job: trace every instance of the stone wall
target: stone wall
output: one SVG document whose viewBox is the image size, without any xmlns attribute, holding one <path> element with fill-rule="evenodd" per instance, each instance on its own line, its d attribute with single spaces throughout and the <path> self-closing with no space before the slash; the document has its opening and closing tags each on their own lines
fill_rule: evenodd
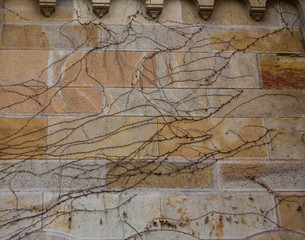
<svg viewBox="0 0 305 240">
<path fill-rule="evenodd" d="M 58 0 L 53 14 L 47 17 L 41 13 L 39 1 L 25 0 L 3 0 L 0 15 L 0 226 L 0 239 L 228 239 L 268 240 L 275 239 L 305 240 L 305 68 L 304 43 L 302 34 L 305 2 L 268 1 L 262 19 L 257 21 L 250 17 L 248 4 L 239 0 L 216 0 L 210 17 L 206 20 L 200 17 L 195 3 L 187 0 L 169 0 L 164 3 L 162 13 L 154 20 L 147 14 L 145 2 L 134 0 L 112 0 L 108 14 L 99 19 L 92 10 L 92 2 L 85 0 Z"/>
</svg>

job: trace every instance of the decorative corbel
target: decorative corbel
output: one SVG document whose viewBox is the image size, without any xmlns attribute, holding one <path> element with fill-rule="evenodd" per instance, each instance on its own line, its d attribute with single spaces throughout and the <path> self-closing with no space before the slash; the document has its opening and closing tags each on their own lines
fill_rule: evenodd
<svg viewBox="0 0 305 240">
<path fill-rule="evenodd" d="M 150 17 L 151 16 L 154 19 L 158 17 L 161 13 L 163 9 L 164 0 L 146 0 L 146 11 Z"/>
<path fill-rule="evenodd" d="M 39 0 L 39 4 L 41 12 L 46 16 L 49 17 L 53 13 L 55 12 L 56 0 Z"/>
<path fill-rule="evenodd" d="M 260 21 L 263 17 L 264 14 L 266 10 L 266 0 L 247 0 L 247 4 L 249 5 L 249 13 L 252 18 L 256 21 Z"/>
<path fill-rule="evenodd" d="M 198 14 L 205 20 L 207 20 L 211 15 L 214 9 L 214 0 L 195 0 L 196 6 L 197 4 Z"/>
<path fill-rule="evenodd" d="M 110 0 L 92 0 L 93 12 L 99 16 L 100 17 L 102 17 L 109 12 L 110 4 Z"/>
</svg>

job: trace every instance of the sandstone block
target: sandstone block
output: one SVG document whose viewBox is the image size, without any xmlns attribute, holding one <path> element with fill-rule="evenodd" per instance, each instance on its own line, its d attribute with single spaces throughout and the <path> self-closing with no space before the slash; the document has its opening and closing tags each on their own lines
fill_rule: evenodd
<svg viewBox="0 0 305 240">
<path fill-rule="evenodd" d="M 234 90 L 224 89 L 219 90 L 213 89 L 208 89 L 208 99 L 211 109 L 215 116 L 220 117 L 225 117 L 229 116 L 236 117 L 267 117 L 271 118 L 282 117 L 305 117 L 305 95 L 303 91 L 297 90 L 256 90 L 238 89 Z"/>
<path fill-rule="evenodd" d="M 48 157 L 53 158 L 72 159 L 70 158 L 99 159 L 103 158 L 108 159 L 126 158 L 130 159 L 142 157 L 147 158 L 157 155 L 156 137 L 157 127 L 156 119 L 142 117 L 103 117 L 94 117 L 76 118 L 67 119 L 63 118 L 49 118 L 48 139 L 47 138 L 48 148 Z"/>
<path fill-rule="evenodd" d="M 298 231 L 305 233 L 305 228 L 304 211 L 305 199 L 304 195 L 297 193 L 295 194 L 291 193 L 289 194 L 281 194 L 278 198 L 278 207 L 277 207 L 279 215 L 280 222 L 280 226 L 286 228 Z"/>
<path fill-rule="evenodd" d="M 198 51 L 207 51 L 208 41 L 207 35 L 205 29 L 202 27 L 194 27 L 188 26 L 153 24 L 155 25 L 144 25 L 140 26 L 136 25 L 129 26 L 108 26 L 103 30 L 102 35 L 101 47 L 107 49 L 122 50 L 145 51 L 154 51 L 158 52 L 166 50 Z"/>
<path fill-rule="evenodd" d="M 43 93 L 40 97 L 44 103 L 43 107 L 45 108 L 44 113 L 49 114 L 95 114 L 100 112 L 102 108 L 102 90 L 98 88 L 78 88 L 66 87 L 64 88 L 56 87 L 48 89 L 44 95 Z"/>
<path fill-rule="evenodd" d="M 305 57 L 278 56 L 274 55 L 260 55 L 259 60 L 261 72 L 262 80 L 262 87 L 268 89 L 283 89 L 292 88 L 301 89 L 305 89 Z"/>
<path fill-rule="evenodd" d="M 107 174 L 106 178 L 107 182 L 107 187 L 114 188 L 180 188 L 184 189 L 201 188 L 213 188 L 213 168 L 211 164 L 200 164 L 202 163 L 195 164 L 171 162 L 161 162 L 139 161 L 129 162 L 131 161 L 121 161 L 117 162 L 108 162 L 107 167 Z"/>
<path fill-rule="evenodd" d="M 61 49 L 65 50 L 72 49 L 70 50 L 81 49 L 90 49 L 96 46 L 98 42 L 99 29 L 92 25 L 79 25 L 81 24 L 75 25 L 57 25 L 52 24 L 48 25 L 43 25 L 42 30 L 45 35 L 45 37 L 48 41 L 49 45 L 51 49 Z"/>
<path fill-rule="evenodd" d="M 250 196 L 249 193 L 229 193 L 225 195 L 185 195 L 181 194 L 173 195 L 163 195 L 161 198 L 161 216 L 163 220 L 163 224 L 158 222 L 158 226 L 151 229 L 159 228 L 182 232 L 195 237 L 205 239 L 243 239 L 255 233 L 268 230 L 276 229 L 276 214 L 274 208 L 274 202 L 273 197 L 269 194 L 252 193 Z M 251 195 L 253 200 L 248 199 Z M 267 213 L 270 209 L 271 211 Z"/>
<path fill-rule="evenodd" d="M 38 101 L 38 97 L 40 92 L 41 92 L 39 88 L 27 87 L 16 87 L 18 86 L 12 87 L 4 87 L 4 86 L 0 88 L 0 113 L 4 115 L 9 114 L 35 114 L 39 113 L 42 109 Z"/>
<path fill-rule="evenodd" d="M 236 50 L 262 52 L 303 52 L 301 32 L 297 29 L 293 29 L 288 32 L 286 29 L 280 30 L 253 29 L 244 29 L 240 30 L 238 29 L 222 30 L 210 29 L 208 32 L 211 40 L 211 44 L 210 42 L 211 49 L 218 51 L 232 51 Z"/>
<path fill-rule="evenodd" d="M 266 145 L 266 132 L 263 126 L 262 119 L 250 119 L 228 118 L 223 119 L 211 118 L 210 119 L 202 118 L 184 119 L 160 118 L 158 120 L 159 136 L 159 155 L 167 157 L 190 158 L 247 158 L 267 158 Z"/>
<path fill-rule="evenodd" d="M 1 230 L 0 233 L 0 238 L 5 239 L 9 238 L 10 236 L 21 237 L 25 235 L 27 231 L 33 231 L 37 230 L 41 228 L 41 218 L 39 214 L 42 204 L 42 193 L 24 193 L 14 192 L 14 194 L 11 192 L 0 192 L 0 210 L 1 208 L 0 217 Z"/>
<path fill-rule="evenodd" d="M 142 52 L 128 52 L 98 51 L 94 51 L 84 55 L 80 51 L 70 55 L 65 52 L 59 52 L 54 55 L 54 59 L 58 59 L 59 62 L 54 65 L 54 70 L 51 72 L 56 72 L 51 82 L 56 85 L 83 86 L 118 87 L 155 87 L 155 63 L 154 59 L 150 53 Z"/>
<path fill-rule="evenodd" d="M 72 201 L 68 200 L 51 210 L 51 213 L 56 213 L 56 211 L 67 211 L 67 214 L 64 214 L 56 218 L 49 214 L 52 217 L 46 218 L 46 223 L 51 223 L 44 229 L 50 231 L 55 231 L 64 234 L 81 238 L 116 239 L 122 239 L 136 234 L 135 230 L 139 231 L 143 231 L 147 225 L 154 219 L 160 217 L 160 198 L 159 194 L 141 194 L 141 196 L 122 194 L 116 194 L 91 194 L 86 197 L 80 197 Z M 45 203 L 53 202 L 52 199 L 56 202 L 57 194 L 44 194 L 44 199 Z M 71 214 L 68 213 L 72 208 L 77 210 L 71 212 Z"/>
<path fill-rule="evenodd" d="M 204 53 L 192 53 L 188 52 L 186 53 L 182 53 L 158 55 L 156 58 L 157 78 L 157 85 L 163 87 L 186 88 L 259 88 L 259 81 L 258 70 L 256 64 L 256 56 L 253 54 L 235 54 L 233 55 L 224 53 L 220 54 Z"/>
<path fill-rule="evenodd" d="M 274 130 L 274 131 L 269 134 L 272 139 L 270 146 L 270 159 L 305 159 L 304 137 L 305 131 L 305 118 L 293 119 L 283 118 L 281 119 L 267 119 L 267 127 Z"/>
<path fill-rule="evenodd" d="M 95 187 L 104 187 L 102 172 L 106 167 L 106 163 L 101 160 L 77 160 L 73 161 L 63 160 L 60 161 L 56 160 L 37 160 L 7 161 L 4 160 L 0 162 L 0 175 L 1 179 L 0 186 L 0 190 L 8 190 L 13 189 L 14 191 L 27 190 L 33 191 L 50 190 L 83 190 Z"/>
<path fill-rule="evenodd" d="M 305 191 L 305 164 L 300 162 L 294 162 L 280 161 L 272 162 L 244 161 L 240 163 L 227 162 L 219 164 L 220 182 L 220 187 L 223 189 L 261 189 L 275 191 L 287 190 L 288 191 Z M 259 184 L 260 183 L 266 184 L 266 187 Z M 255 182 L 259 178 L 259 183 Z M 254 179 L 249 179 L 254 176 Z"/>
<path fill-rule="evenodd" d="M 43 158 L 45 157 L 46 145 L 47 122 L 46 119 L 31 118 L 0 118 L 0 159 L 22 159 Z"/>
<path fill-rule="evenodd" d="M 46 37 L 41 25 L 35 25 L 7 24 L 2 27 L 1 38 L 1 43 L 0 47 L 3 49 L 49 49 L 50 47 L 48 39 Z"/>
<path fill-rule="evenodd" d="M 46 71 L 48 64 L 48 51 L 26 50 L 0 50 L 0 66 L 1 64 L 0 73 L 0 85 L 7 85 L 20 84 L 22 83 L 27 86 L 40 86 L 46 83 L 47 79 L 47 71 Z"/>
<path fill-rule="evenodd" d="M 105 107 L 103 113 L 108 114 L 118 114 L 128 116 L 159 116 L 163 115 L 180 116 L 207 116 L 209 113 L 207 97 L 207 91 L 204 89 L 190 89 L 192 90 L 184 89 L 143 89 L 135 88 L 131 89 L 115 88 L 107 88 L 105 91 Z"/>
</svg>

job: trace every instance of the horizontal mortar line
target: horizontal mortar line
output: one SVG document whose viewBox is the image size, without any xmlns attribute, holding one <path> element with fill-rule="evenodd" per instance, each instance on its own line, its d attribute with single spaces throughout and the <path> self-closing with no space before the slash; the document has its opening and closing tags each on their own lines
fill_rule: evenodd
<svg viewBox="0 0 305 240">
<path fill-rule="evenodd" d="M 219 196 L 234 194 L 239 193 L 243 194 L 247 193 L 270 194 L 264 189 L 257 189 L 251 188 L 249 189 L 224 189 L 204 191 L 204 190 L 199 191 L 196 189 L 192 190 L 174 189 L 130 189 L 122 191 L 115 192 L 110 189 L 100 189 L 105 191 L 97 192 L 99 191 L 92 192 L 92 195 L 96 194 L 100 194 L 121 195 L 119 194 L 133 195 L 142 194 L 143 196 L 150 195 L 150 194 L 162 197 L 164 194 L 168 194 L 172 195 L 175 194 L 191 196 L 208 196 L 212 195 Z M 84 189 L 64 189 L 60 190 L 54 189 L 53 191 L 52 187 L 45 189 L 30 189 L 14 190 L 15 193 L 22 194 L 41 194 L 45 193 L 50 194 L 66 194 L 78 190 L 80 191 Z M 278 193 L 297 194 L 301 194 L 305 193 L 305 189 L 281 189 L 279 190 L 272 190 Z M 0 189 L 0 194 L 12 194 L 12 192 L 8 189 Z"/>
</svg>

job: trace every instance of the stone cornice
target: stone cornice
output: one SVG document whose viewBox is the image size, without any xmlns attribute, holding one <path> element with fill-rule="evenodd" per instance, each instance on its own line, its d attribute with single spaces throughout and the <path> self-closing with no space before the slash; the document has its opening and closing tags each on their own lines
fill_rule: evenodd
<svg viewBox="0 0 305 240">
<path fill-rule="evenodd" d="M 260 21 L 263 17 L 266 10 L 266 4 L 267 0 L 242 0 L 247 4 L 249 11 L 250 16 L 255 20 Z M 214 9 L 215 0 L 193 0 L 197 7 L 198 13 L 203 19 L 207 20 L 211 15 Z M 154 19 L 158 17 L 162 12 L 164 5 L 164 0 L 146 0 L 146 11 L 149 16 Z M 91 0 L 94 14 L 95 13 L 100 17 L 102 17 L 109 12 L 110 4 L 110 0 Z M 57 0 L 39 0 L 40 9 L 43 14 L 48 17 L 55 11 L 56 3 Z M 303 0 L 291 0 L 301 7 L 300 11 L 304 13 L 304 9 L 305 1 Z"/>
</svg>

